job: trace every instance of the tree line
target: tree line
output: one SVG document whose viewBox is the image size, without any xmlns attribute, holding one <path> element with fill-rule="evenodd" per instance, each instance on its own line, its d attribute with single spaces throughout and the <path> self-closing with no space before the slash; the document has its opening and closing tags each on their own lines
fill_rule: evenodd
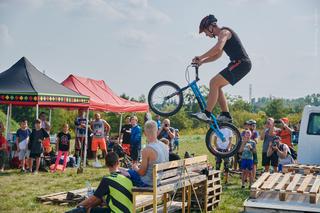
<svg viewBox="0 0 320 213">
<path fill-rule="evenodd" d="M 306 105 L 311 105 L 320 106 L 320 94 L 313 94 L 303 97 L 294 99 L 290 99 L 271 97 L 262 97 L 250 102 L 245 101 L 241 96 L 233 96 L 229 94 L 225 94 L 229 104 L 230 111 L 234 119 L 234 124 L 241 128 L 246 120 L 253 119 L 257 121 L 257 128 L 259 129 L 263 128 L 266 118 L 271 117 L 278 119 L 284 117 L 288 117 L 291 124 L 296 124 L 300 121 L 303 108 Z M 190 118 L 189 114 L 198 111 L 199 107 L 191 90 L 184 93 L 184 104 L 181 110 L 175 115 L 170 117 L 171 123 L 174 128 L 177 128 L 187 134 L 200 133 L 204 133 L 207 129 L 206 124 L 197 120 Z M 74 120 L 77 115 L 77 110 L 56 109 L 52 109 L 52 132 L 55 133 L 59 131 L 64 123 L 68 123 L 73 130 L 74 128 Z M 21 121 L 23 119 L 27 119 L 31 128 L 36 115 L 35 107 L 25 107 L 13 106 L 12 115 L 12 119 L 17 122 Z M 111 133 L 116 135 L 119 131 L 120 119 L 120 113 L 105 112 L 101 112 L 102 118 L 106 119 L 111 125 Z M 137 98 L 130 97 L 124 93 L 120 96 L 126 99 L 141 102 L 146 102 L 146 96 L 142 95 Z M 2 112 L 0 117 L 5 124 L 5 116 L 2 114 L 6 113 L 6 105 L 0 105 L 0 109 Z M 140 125 L 143 125 L 145 113 L 135 113 L 139 120 Z M 206 86 L 201 86 L 200 89 L 205 98 L 207 97 L 209 90 Z M 215 107 L 213 112 L 217 116 L 220 112 L 220 107 Z M 44 112 L 49 116 L 49 109 L 45 108 L 46 109 L 41 108 L 39 112 Z M 132 115 L 132 113 L 122 113 L 123 118 Z M 90 112 L 90 118 L 93 118 L 94 112 Z M 153 118 L 155 116 L 152 112 Z"/>
</svg>

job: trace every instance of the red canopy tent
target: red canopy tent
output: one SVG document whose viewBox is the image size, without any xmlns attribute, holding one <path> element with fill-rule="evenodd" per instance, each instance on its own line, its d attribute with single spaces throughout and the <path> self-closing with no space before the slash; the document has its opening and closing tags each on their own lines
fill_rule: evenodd
<svg viewBox="0 0 320 213">
<path fill-rule="evenodd" d="M 96 80 L 73 75 L 71 75 L 61 83 L 62 85 L 82 95 L 90 97 L 89 108 L 93 110 L 97 110 L 115 112 L 145 112 L 149 111 L 148 103 L 141 103 L 127 100 L 120 97 L 115 94 L 108 86 L 103 80 Z"/>
<path fill-rule="evenodd" d="M 103 80 L 96 80 L 73 75 L 69 75 L 61 84 L 66 87 L 74 91 L 79 94 L 89 97 L 89 109 L 93 110 L 115 112 L 121 113 L 119 132 L 119 140 L 120 138 L 120 134 L 122 123 L 122 113 L 127 112 L 145 112 L 149 111 L 149 107 L 147 103 L 141 103 L 127 100 L 120 97 L 115 94 L 108 86 Z M 86 165 L 87 149 L 87 141 L 85 144 L 84 161 L 84 165 Z"/>
</svg>

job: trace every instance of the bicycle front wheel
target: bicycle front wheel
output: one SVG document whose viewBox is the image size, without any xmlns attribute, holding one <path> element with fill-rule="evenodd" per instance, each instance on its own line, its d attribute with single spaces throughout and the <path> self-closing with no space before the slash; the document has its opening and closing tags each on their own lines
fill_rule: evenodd
<svg viewBox="0 0 320 213">
<path fill-rule="evenodd" d="M 223 134 L 226 139 L 225 141 L 222 141 L 218 136 L 215 131 L 211 128 L 207 131 L 206 138 L 206 145 L 209 151 L 214 155 L 218 157 L 225 158 L 231 157 L 232 156 L 237 153 L 240 147 L 242 142 L 239 130 L 232 124 L 230 123 L 219 123 L 220 132 Z"/>
<path fill-rule="evenodd" d="M 180 87 L 176 84 L 172 82 L 168 81 L 163 81 L 154 85 L 149 92 L 148 97 L 148 102 L 150 107 L 152 111 L 161 116 L 171 116 L 177 113 L 181 108 L 183 104 L 183 96 Z"/>
</svg>

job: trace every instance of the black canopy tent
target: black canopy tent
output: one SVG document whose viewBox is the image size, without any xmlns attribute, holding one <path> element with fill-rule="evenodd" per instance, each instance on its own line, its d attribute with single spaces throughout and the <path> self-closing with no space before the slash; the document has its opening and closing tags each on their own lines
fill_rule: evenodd
<svg viewBox="0 0 320 213">
<path fill-rule="evenodd" d="M 81 95 L 65 87 L 38 70 L 35 66 L 30 63 L 27 58 L 23 57 L 7 70 L 1 73 L 0 74 L 0 105 L 8 104 L 6 130 L 7 134 L 10 130 L 10 120 L 12 108 L 12 105 L 23 106 L 36 106 L 36 116 L 38 119 L 39 110 L 39 106 L 53 108 L 57 107 L 68 108 L 78 108 L 89 109 L 89 97 Z"/>
</svg>

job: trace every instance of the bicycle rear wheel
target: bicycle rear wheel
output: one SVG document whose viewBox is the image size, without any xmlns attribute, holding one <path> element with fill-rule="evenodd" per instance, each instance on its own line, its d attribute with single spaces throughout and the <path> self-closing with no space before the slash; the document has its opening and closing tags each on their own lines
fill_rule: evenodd
<svg viewBox="0 0 320 213">
<path fill-rule="evenodd" d="M 237 153 L 241 145 L 242 140 L 240 134 L 239 130 L 232 124 L 230 123 L 219 123 L 219 126 L 220 130 L 223 134 L 226 139 L 225 143 L 218 137 L 214 130 L 210 128 L 207 132 L 206 137 L 206 144 L 207 148 L 213 155 L 218 156 L 222 158 L 227 158 L 232 156 Z"/>
<path fill-rule="evenodd" d="M 163 81 L 154 85 L 149 92 L 148 97 L 148 102 L 150 107 L 152 111 L 161 116 L 171 116 L 177 113 L 181 108 L 183 104 L 183 96 L 180 87 L 176 84 L 172 82 L 168 81 Z"/>
</svg>

